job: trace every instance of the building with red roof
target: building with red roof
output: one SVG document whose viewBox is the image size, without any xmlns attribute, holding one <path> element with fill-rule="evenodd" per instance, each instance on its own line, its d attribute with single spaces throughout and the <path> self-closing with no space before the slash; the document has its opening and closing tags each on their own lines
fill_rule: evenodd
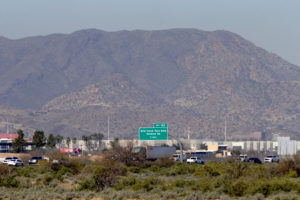
<svg viewBox="0 0 300 200">
<path fill-rule="evenodd" d="M 0 133 L 0 139 L 15 139 L 19 136 L 18 135 L 17 133 Z"/>
<path fill-rule="evenodd" d="M 6 153 L 11 151 L 12 150 L 12 146 L 13 142 L 17 137 L 18 139 L 18 134 L 16 133 L 0 133 L 0 153 Z M 33 142 L 28 139 L 24 138 L 26 142 L 25 150 L 31 150 L 33 145 L 32 143 Z"/>
</svg>

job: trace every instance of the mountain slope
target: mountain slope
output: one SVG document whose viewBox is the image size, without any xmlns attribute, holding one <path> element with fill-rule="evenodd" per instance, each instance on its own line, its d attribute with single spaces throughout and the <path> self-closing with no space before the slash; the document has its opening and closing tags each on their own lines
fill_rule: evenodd
<svg viewBox="0 0 300 200">
<path fill-rule="evenodd" d="M 106 32 L 92 29 L 75 32 L 71 34 L 56 34 L 40 37 L 33 37 L 16 40 L 0 38 L 0 105 L 12 106 L 21 109 L 33 109 L 32 124 L 50 131 L 67 134 L 79 134 L 97 131 L 96 122 L 100 121 L 104 125 L 108 115 L 113 114 L 117 123 L 115 133 L 119 128 L 125 131 L 121 135 L 128 137 L 141 126 L 162 120 L 170 122 L 178 134 L 182 133 L 184 126 L 190 126 L 196 137 L 221 136 L 225 115 L 228 120 L 228 129 L 232 136 L 243 135 L 256 131 L 280 132 L 300 137 L 299 113 L 300 97 L 300 68 L 285 61 L 276 55 L 269 53 L 237 35 L 227 31 L 216 31 L 210 32 L 191 29 L 177 29 L 158 31 L 130 31 Z M 187 125 L 188 120 L 194 123 Z"/>
<path fill-rule="evenodd" d="M 116 73 L 124 74 L 131 80 L 140 87 L 159 95 L 176 96 L 178 89 L 183 88 L 190 82 L 194 83 L 199 78 L 207 84 L 215 83 L 215 78 L 220 83 L 229 80 L 239 78 L 243 80 L 248 79 L 263 82 L 278 80 L 299 80 L 299 69 L 274 55 L 268 53 L 236 35 L 225 31 L 206 32 L 190 29 L 175 29 L 163 31 L 123 31 L 110 33 L 96 30 L 86 30 L 67 35 L 56 34 L 43 37 L 34 37 L 17 40 L 8 40 L 0 41 L 0 92 L 0 103 L 23 108 L 39 108 L 48 101 L 63 94 L 83 87 L 89 84 L 95 83 L 106 76 Z M 35 94 L 40 94 L 37 99 Z"/>
<path fill-rule="evenodd" d="M 43 106 L 42 110 L 69 110 L 91 106 L 101 106 L 110 108 L 115 107 L 126 107 L 137 108 L 145 106 L 155 106 L 158 102 L 162 102 L 162 101 L 150 94 L 144 92 L 134 85 L 123 75 L 119 74 L 114 75 L 105 77 L 104 79 L 94 84 L 89 85 L 77 91 L 63 95 L 59 97 L 55 98 Z"/>
</svg>

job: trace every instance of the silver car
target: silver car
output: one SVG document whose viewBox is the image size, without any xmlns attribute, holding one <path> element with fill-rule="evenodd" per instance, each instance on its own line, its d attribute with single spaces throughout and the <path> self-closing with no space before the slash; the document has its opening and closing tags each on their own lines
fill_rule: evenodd
<svg viewBox="0 0 300 200">
<path fill-rule="evenodd" d="M 8 162 L 8 166 L 24 166 L 24 164 L 21 160 L 17 159 L 12 159 Z"/>
<path fill-rule="evenodd" d="M 266 156 L 264 159 L 264 161 L 265 163 L 270 162 L 268 163 L 275 162 L 279 162 L 280 160 L 279 156 L 273 155 L 269 155 L 271 156 Z"/>
<path fill-rule="evenodd" d="M 191 163 L 204 164 L 204 162 L 201 158 L 195 157 L 191 157 L 187 159 L 187 163 Z"/>
<path fill-rule="evenodd" d="M 7 163 L 11 160 L 20 159 L 17 157 L 6 157 L 3 161 L 2 163 L 5 164 L 9 164 Z"/>
</svg>

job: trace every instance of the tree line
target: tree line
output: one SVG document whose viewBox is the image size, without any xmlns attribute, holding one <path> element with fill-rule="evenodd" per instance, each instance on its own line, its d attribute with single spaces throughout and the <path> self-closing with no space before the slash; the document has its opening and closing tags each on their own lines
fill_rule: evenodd
<svg viewBox="0 0 300 200">
<path fill-rule="evenodd" d="M 36 130 L 33 135 L 32 142 L 34 146 L 35 149 L 40 149 L 45 147 L 48 148 L 56 148 L 56 145 L 62 143 L 64 139 L 64 137 L 60 135 L 56 135 L 54 136 L 51 132 L 46 138 L 44 131 L 42 130 Z M 102 147 L 101 146 L 101 142 L 104 136 L 102 133 L 95 133 L 89 136 L 83 135 L 82 138 L 88 148 L 95 149 L 95 143 L 90 142 L 92 141 L 96 141 L 97 145 L 97 150 Z M 25 151 L 26 141 L 24 138 L 24 135 L 23 130 L 20 129 L 17 131 L 18 137 L 13 141 L 12 146 L 13 152 L 19 153 Z M 76 137 L 70 138 L 71 137 L 66 137 L 66 144 L 68 148 L 70 147 L 70 143 L 76 144 L 77 143 L 77 139 Z"/>
</svg>

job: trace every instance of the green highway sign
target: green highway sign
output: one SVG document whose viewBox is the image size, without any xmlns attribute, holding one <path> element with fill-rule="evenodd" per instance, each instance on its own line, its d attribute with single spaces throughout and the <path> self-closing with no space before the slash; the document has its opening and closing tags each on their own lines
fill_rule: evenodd
<svg viewBox="0 0 300 200">
<path fill-rule="evenodd" d="M 167 128 L 164 128 L 147 127 L 143 128 L 139 128 L 139 134 L 140 140 L 168 140 L 168 136 L 167 132 L 168 132 Z"/>
<path fill-rule="evenodd" d="M 155 123 L 154 122 L 153 127 L 157 128 L 161 127 L 159 128 L 167 128 L 167 123 Z"/>
</svg>

